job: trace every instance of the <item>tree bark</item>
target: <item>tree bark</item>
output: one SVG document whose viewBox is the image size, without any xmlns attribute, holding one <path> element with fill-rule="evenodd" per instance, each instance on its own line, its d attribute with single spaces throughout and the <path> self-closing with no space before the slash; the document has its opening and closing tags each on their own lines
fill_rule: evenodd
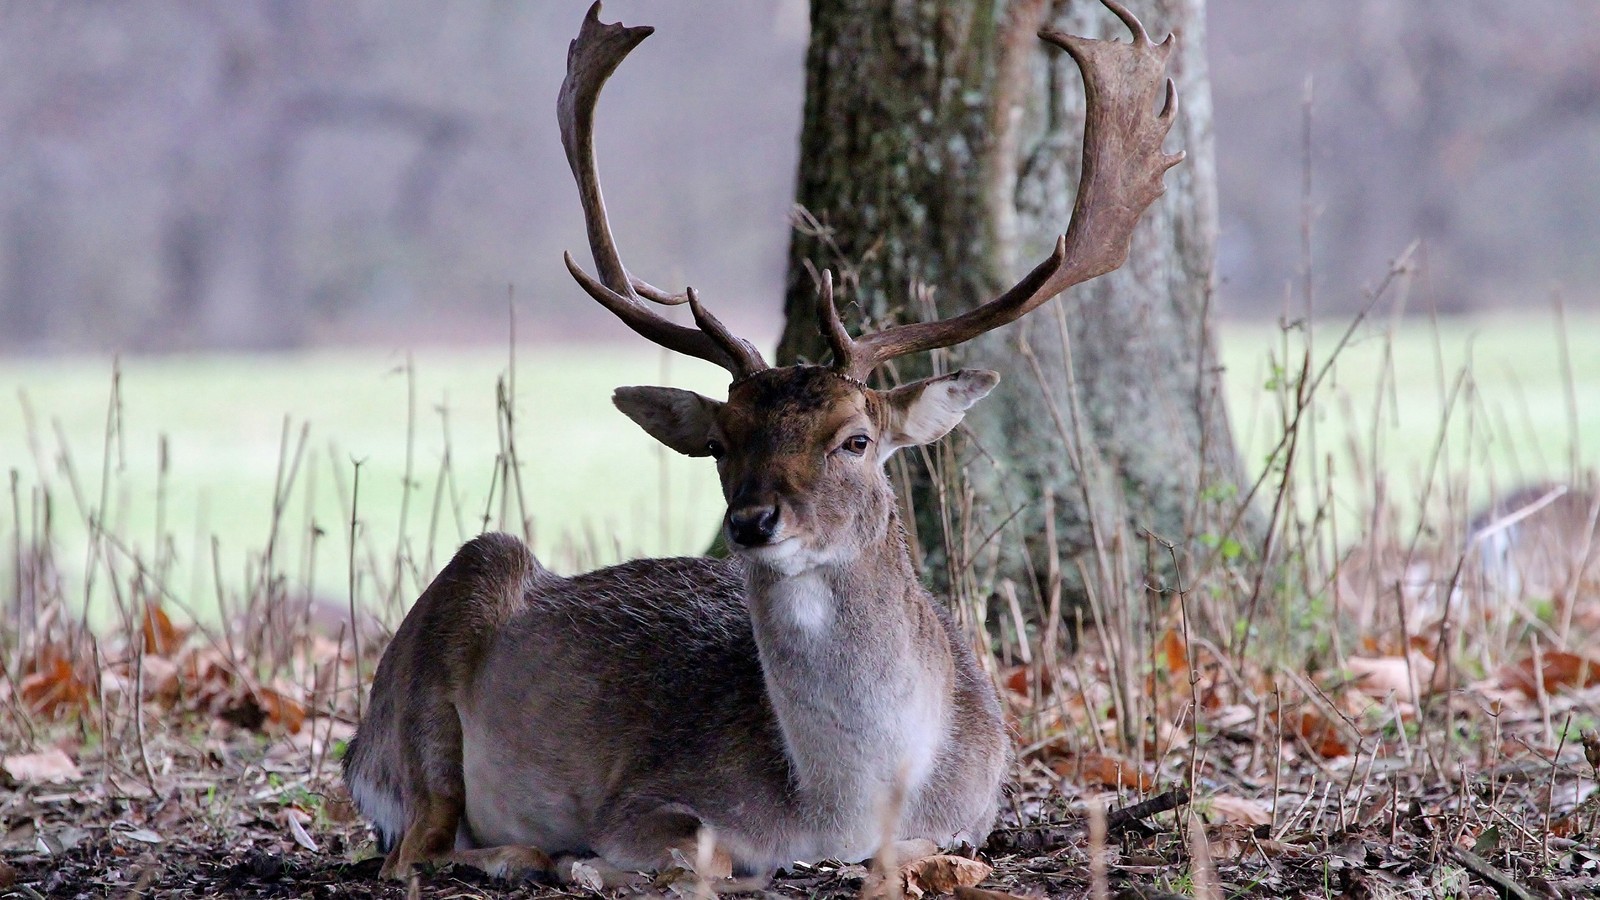
<svg viewBox="0 0 1600 900">
<path fill-rule="evenodd" d="M 924 549 L 959 538 L 969 558 L 988 534 L 1000 534 L 1002 574 L 1039 586 L 1059 570 L 1073 601 L 1073 574 L 1088 573 L 1103 584 L 1139 585 L 1132 573 L 1145 564 L 1144 533 L 1190 549 L 1236 501 L 1239 471 L 1208 328 L 1216 224 L 1210 99 L 1204 55 L 1204 0 L 1128 0 L 1156 40 L 1171 30 L 1182 34 L 1169 66 L 1182 106 L 1167 146 L 1188 152 L 1135 232 L 1127 265 L 1070 291 L 1024 320 L 948 352 L 949 360 L 903 360 L 898 380 L 924 375 L 930 365 L 989 367 L 1005 375 L 997 392 L 973 410 L 957 449 L 965 474 L 953 481 L 950 467 L 913 459 L 907 502 Z M 879 0 L 814 0 L 798 183 L 780 363 L 823 359 L 826 348 L 814 325 L 814 266 L 840 270 L 849 324 L 953 315 L 998 295 L 1046 255 L 1069 221 L 1078 176 L 1083 118 L 1082 82 L 1072 59 L 1036 38 L 1038 27 L 1049 23 L 1076 34 L 1128 40 L 1126 28 L 1099 3 L 1026 0 L 883 2 Z M 973 507 L 958 536 L 950 534 L 939 501 L 961 505 L 958 481 L 970 485 Z M 955 570 L 926 567 L 947 585 Z"/>
</svg>

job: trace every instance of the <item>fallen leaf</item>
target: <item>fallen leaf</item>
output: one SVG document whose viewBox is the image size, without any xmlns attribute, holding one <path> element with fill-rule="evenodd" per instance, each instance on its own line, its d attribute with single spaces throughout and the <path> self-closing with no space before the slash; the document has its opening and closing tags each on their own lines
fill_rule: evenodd
<svg viewBox="0 0 1600 900">
<path fill-rule="evenodd" d="M 1208 847 L 1208 851 L 1213 860 L 1236 861 L 1251 844 L 1252 829 L 1244 825 L 1224 823 L 1203 829 Z M 1191 840 L 1198 840 L 1201 836 L 1197 830 Z"/>
<path fill-rule="evenodd" d="M 39 832 L 34 836 L 37 851 L 53 856 L 59 856 L 81 845 L 89 834 L 85 829 L 74 826 L 65 826 L 46 832 Z"/>
<path fill-rule="evenodd" d="M 162 656 L 147 655 L 141 659 L 143 696 L 146 699 L 158 699 L 169 702 L 176 700 L 179 693 L 179 667 L 177 663 Z"/>
<path fill-rule="evenodd" d="M 594 866 L 581 862 L 576 861 L 572 863 L 570 874 L 570 880 L 573 884 L 595 892 L 601 892 L 605 890 L 604 880 L 600 873 Z"/>
<path fill-rule="evenodd" d="M 360 817 L 352 799 L 343 784 L 338 784 L 329 789 L 324 798 L 322 809 L 322 814 L 325 820 L 334 824 L 345 824 L 355 821 Z"/>
<path fill-rule="evenodd" d="M 12 824 L 0 838 L 0 850 L 18 850 L 35 845 L 36 829 L 34 822 L 30 819 L 23 819 Z"/>
<path fill-rule="evenodd" d="M 1080 784 L 1095 785 L 1104 787 L 1149 790 L 1153 785 L 1152 779 L 1142 773 L 1136 764 L 1107 754 L 1087 752 L 1050 761 L 1050 767 L 1056 774 L 1073 778 Z"/>
<path fill-rule="evenodd" d="M 125 780 L 115 774 L 107 774 L 106 781 L 110 795 L 122 799 L 147 799 L 154 796 L 152 789 L 143 782 L 134 780 Z M 167 808 L 181 811 L 181 806 L 168 804 Z"/>
<path fill-rule="evenodd" d="M 159 844 L 164 843 L 164 838 L 159 834 L 149 829 L 136 827 L 125 830 L 118 830 L 114 832 L 130 840 L 148 844 Z"/>
<path fill-rule="evenodd" d="M 1029 666 L 1016 666 L 1003 676 L 1003 683 L 1009 691 L 1023 698 L 1029 697 L 1031 685 L 1030 670 Z"/>
<path fill-rule="evenodd" d="M 1209 723 L 1211 727 L 1219 731 L 1223 731 L 1238 728 L 1255 722 L 1256 716 L 1256 711 L 1253 707 L 1242 704 L 1231 704 L 1218 708 L 1209 718 Z"/>
<path fill-rule="evenodd" d="M 148 656 L 170 656 L 177 652 L 187 638 L 188 630 L 179 628 L 173 624 L 170 618 L 159 603 L 146 604 L 142 632 L 143 630 L 144 653 Z"/>
<path fill-rule="evenodd" d="M 1341 735 L 1336 725 L 1316 708 L 1307 706 L 1282 711 L 1269 714 L 1280 721 L 1280 725 L 1285 732 L 1298 735 L 1315 753 L 1324 758 L 1333 758 L 1350 755 L 1351 750 L 1349 744 Z"/>
<path fill-rule="evenodd" d="M 1252 847 L 1260 851 L 1262 855 L 1269 858 L 1296 855 L 1300 855 L 1304 849 L 1292 843 L 1278 841 L 1264 838 L 1253 840 Z"/>
<path fill-rule="evenodd" d="M 285 810 L 285 815 L 289 830 L 294 841 L 303 848 L 313 853 L 319 852 L 318 846 L 304 828 L 295 810 Z"/>
<path fill-rule="evenodd" d="M 1502 836 L 1497 824 L 1493 824 L 1481 832 L 1473 842 L 1472 851 L 1477 854 L 1484 855 L 1493 853 L 1501 844 Z"/>
<path fill-rule="evenodd" d="M 1248 799 L 1228 794 L 1216 794 L 1207 801 L 1211 811 L 1220 821 L 1234 824 L 1255 825 L 1269 824 L 1272 820 L 1271 808 L 1262 801 Z"/>
<path fill-rule="evenodd" d="M 93 694 L 91 679 L 80 674 L 71 655 L 53 643 L 41 647 L 18 686 L 18 693 L 33 713 L 43 716 L 56 716 L 83 708 Z"/>
<path fill-rule="evenodd" d="M 992 867 L 980 861 L 952 855 L 933 855 L 907 864 L 901 867 L 905 896 L 917 898 L 929 893 L 936 894 L 950 893 L 958 886 L 973 886 L 980 882 L 992 872 Z"/>
<path fill-rule="evenodd" d="M 253 690 L 241 687 L 236 694 L 223 704 L 218 712 L 219 717 L 240 727 L 255 731 L 263 730 L 270 724 L 289 734 L 299 733 L 306 719 L 306 709 L 301 703 L 270 687 L 258 687 Z"/>
<path fill-rule="evenodd" d="M 1394 695 L 1410 701 L 1417 692 L 1426 693 L 1430 691 L 1435 669 L 1434 663 L 1417 652 L 1408 656 L 1350 657 L 1346 660 L 1346 667 L 1354 676 L 1356 688 L 1369 696 L 1379 699 Z M 1412 684 L 1415 677 L 1415 692 Z"/>
<path fill-rule="evenodd" d="M 268 721 L 281 727 L 290 734 L 298 733 L 303 726 L 307 714 L 304 704 L 271 687 L 259 689 L 260 701 L 266 713 Z"/>
<path fill-rule="evenodd" d="M 1541 680 L 1545 692 L 1552 693 L 1567 689 L 1584 689 L 1600 685 L 1600 659 L 1566 651 L 1548 650 L 1540 654 L 1541 665 L 1536 672 L 1535 658 L 1531 655 L 1520 662 L 1501 668 L 1499 675 L 1503 684 L 1532 698 L 1537 696 Z"/>
<path fill-rule="evenodd" d="M 1189 669 L 1188 652 L 1188 645 L 1181 635 L 1174 629 L 1169 629 L 1161 636 L 1159 654 L 1166 664 L 1167 670 L 1172 677 L 1186 675 Z"/>
<path fill-rule="evenodd" d="M 72 781 L 82 776 L 79 769 L 70 757 L 58 748 L 51 747 L 37 753 L 4 757 L 3 764 L 5 771 L 16 781 L 22 783 L 39 783 Z"/>
</svg>

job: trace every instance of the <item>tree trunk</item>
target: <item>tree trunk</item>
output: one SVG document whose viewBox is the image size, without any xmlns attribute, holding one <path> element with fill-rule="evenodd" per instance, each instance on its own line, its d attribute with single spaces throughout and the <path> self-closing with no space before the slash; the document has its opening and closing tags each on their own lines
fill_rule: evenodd
<svg viewBox="0 0 1600 900">
<path fill-rule="evenodd" d="M 1049 23 L 1075 34 L 1128 40 L 1126 28 L 1099 3 L 1016 0 L 904 2 L 813 0 L 795 235 L 792 241 L 780 362 L 820 361 L 827 352 L 814 324 L 815 287 L 807 264 L 840 270 L 852 324 L 952 315 L 998 295 L 1046 255 L 1069 221 L 1079 167 L 1083 114 L 1082 81 L 1071 58 L 1036 38 L 1038 27 Z M 1188 152 L 1135 232 L 1130 259 L 1121 269 L 1073 289 L 1026 319 L 949 352 L 948 364 L 995 368 L 1005 376 L 997 391 L 969 415 L 965 447 L 957 447 L 975 503 L 959 539 L 972 544 L 999 530 L 1002 574 L 1039 586 L 1060 565 L 1072 602 L 1075 573 L 1131 591 L 1134 570 L 1145 565 L 1144 533 L 1190 548 L 1214 529 L 1214 512 L 1235 503 L 1238 467 L 1207 326 L 1216 228 L 1210 101 L 1204 54 L 1204 0 L 1129 0 L 1128 5 L 1157 39 L 1172 30 L 1183 34 L 1170 66 L 1182 107 L 1168 145 Z M 932 478 L 925 460 L 913 460 L 910 490 L 902 492 L 925 550 L 951 540 L 938 500 L 954 487 L 946 465 Z M 904 360 L 898 380 L 922 375 L 933 361 Z M 952 572 L 930 565 L 934 579 L 948 583 Z"/>
</svg>

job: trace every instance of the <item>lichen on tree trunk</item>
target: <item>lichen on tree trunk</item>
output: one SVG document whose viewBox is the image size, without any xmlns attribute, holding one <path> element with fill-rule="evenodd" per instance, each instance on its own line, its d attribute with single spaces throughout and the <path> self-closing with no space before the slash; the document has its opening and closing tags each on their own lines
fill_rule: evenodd
<svg viewBox="0 0 1600 900">
<path fill-rule="evenodd" d="M 1079 165 L 1083 116 L 1082 82 L 1072 59 L 1034 37 L 1043 23 L 1091 37 L 1127 38 L 1127 31 L 1107 9 L 1089 1 L 813 0 L 804 121 L 780 363 L 826 357 L 814 324 L 814 266 L 840 271 L 848 324 L 952 315 L 994 297 L 1045 256 L 1070 217 Z M 1104 563 L 1122 574 L 1110 580 L 1127 585 L 1145 553 L 1133 544 L 1148 532 L 1186 548 L 1216 526 L 1211 519 L 1237 486 L 1238 468 L 1208 329 L 1216 223 L 1209 90 L 1204 62 L 1204 0 L 1129 0 L 1153 35 L 1182 31 L 1170 68 L 1182 105 L 1169 145 L 1186 150 L 1189 159 L 1167 175 L 1167 191 L 1136 229 L 1127 265 L 1070 291 L 1026 319 L 950 352 L 949 364 L 995 368 L 1005 376 L 996 393 L 973 410 L 957 449 L 975 501 L 965 532 L 982 536 L 999 529 L 1004 574 L 1034 584 L 1059 561 L 1071 592 L 1072 573 Z M 946 469 L 936 478 L 918 461 L 908 498 L 922 544 L 930 550 L 943 533 L 938 497 L 952 487 Z M 931 361 L 902 360 L 900 381 L 926 373 Z M 948 574 L 930 565 L 935 582 Z"/>
</svg>

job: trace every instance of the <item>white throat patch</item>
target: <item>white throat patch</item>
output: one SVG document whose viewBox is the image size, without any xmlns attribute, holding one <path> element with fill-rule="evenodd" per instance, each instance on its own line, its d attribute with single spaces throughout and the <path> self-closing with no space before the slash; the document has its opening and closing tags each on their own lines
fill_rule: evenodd
<svg viewBox="0 0 1600 900">
<path fill-rule="evenodd" d="M 813 569 L 781 579 L 772 586 L 770 593 L 771 607 L 803 634 L 821 638 L 831 627 L 834 615 L 835 601 L 834 594 L 818 570 Z"/>
</svg>

